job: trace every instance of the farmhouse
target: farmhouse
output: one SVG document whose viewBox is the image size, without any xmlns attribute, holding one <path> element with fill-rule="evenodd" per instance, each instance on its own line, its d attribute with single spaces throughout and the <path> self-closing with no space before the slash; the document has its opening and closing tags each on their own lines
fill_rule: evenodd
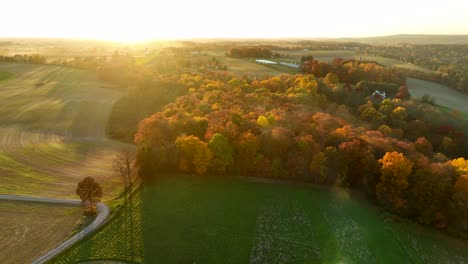
<svg viewBox="0 0 468 264">
<path fill-rule="evenodd" d="M 383 91 L 377 90 L 372 93 L 372 99 L 377 100 L 383 100 L 387 98 L 386 95 L 387 94 Z"/>
</svg>

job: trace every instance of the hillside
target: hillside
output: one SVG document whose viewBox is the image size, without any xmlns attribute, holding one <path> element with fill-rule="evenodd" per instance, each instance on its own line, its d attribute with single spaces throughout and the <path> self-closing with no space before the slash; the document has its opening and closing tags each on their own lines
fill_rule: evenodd
<svg viewBox="0 0 468 264">
<path fill-rule="evenodd" d="M 468 44 L 468 35 L 435 35 L 413 34 L 402 34 L 400 35 L 380 36 L 376 37 L 358 38 L 344 38 L 326 39 L 331 41 L 350 42 L 360 42 L 369 44 L 374 45 L 390 45 L 413 44 Z"/>
<path fill-rule="evenodd" d="M 112 170 L 111 163 L 116 150 L 124 145 L 106 139 L 105 128 L 113 103 L 121 96 L 118 92 L 101 87 L 105 85 L 97 80 L 96 74 L 80 70 L 57 66 L 5 63 L 0 63 L 0 71 L 9 72 L 14 76 L 0 83 L 0 123 L 0 159 L 2 178 L 0 192 L 6 194 L 24 194 L 51 197 L 74 197 L 77 182 L 87 176 L 92 176 L 102 183 L 106 197 L 113 197 L 119 189 L 119 179 Z"/>
</svg>

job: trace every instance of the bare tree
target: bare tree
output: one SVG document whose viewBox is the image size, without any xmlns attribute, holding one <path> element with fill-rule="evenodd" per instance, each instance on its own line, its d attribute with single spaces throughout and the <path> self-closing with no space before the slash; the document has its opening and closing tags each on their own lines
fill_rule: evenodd
<svg viewBox="0 0 468 264">
<path fill-rule="evenodd" d="M 129 148 L 125 148 L 120 151 L 116 156 L 113 161 L 113 166 L 116 171 L 118 171 L 124 182 L 124 189 L 123 193 L 124 197 L 124 208 L 127 210 L 124 210 L 124 220 L 129 227 L 129 234 L 131 246 L 131 260 L 133 261 L 134 254 L 133 241 L 133 213 L 131 200 L 132 182 L 132 177 L 134 173 L 135 154 L 133 150 Z"/>
<path fill-rule="evenodd" d="M 122 150 L 118 153 L 114 159 L 113 164 L 114 169 L 118 171 L 124 182 L 124 192 L 125 192 L 130 189 L 131 191 L 132 183 L 132 177 L 134 169 L 135 155 L 135 153 L 129 148 L 127 148 Z"/>
</svg>

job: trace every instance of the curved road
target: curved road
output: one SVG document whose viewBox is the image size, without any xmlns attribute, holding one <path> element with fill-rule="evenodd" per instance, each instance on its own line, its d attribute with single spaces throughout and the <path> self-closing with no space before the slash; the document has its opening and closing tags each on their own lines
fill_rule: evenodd
<svg viewBox="0 0 468 264">
<path fill-rule="evenodd" d="M 49 261 L 67 249 L 104 224 L 108 218 L 110 214 L 110 209 L 106 205 L 102 203 L 98 203 L 97 206 L 98 214 L 94 221 L 84 229 L 67 240 L 62 243 L 58 246 L 39 258 L 32 262 L 34 264 L 40 264 L 45 263 Z M 37 202 L 46 203 L 62 204 L 73 205 L 82 205 L 80 200 L 59 199 L 36 197 L 25 196 L 11 195 L 0 195 L 0 200 L 17 201 Z"/>
</svg>

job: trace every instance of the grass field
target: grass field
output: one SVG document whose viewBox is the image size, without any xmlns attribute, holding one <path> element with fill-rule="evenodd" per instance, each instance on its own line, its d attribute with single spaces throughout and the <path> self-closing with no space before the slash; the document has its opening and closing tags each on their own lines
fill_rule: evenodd
<svg viewBox="0 0 468 264">
<path fill-rule="evenodd" d="M 439 84 L 433 82 L 416 79 L 412 78 L 407 78 L 407 85 L 412 96 L 416 98 L 420 98 L 424 95 L 427 94 L 434 98 L 436 104 L 441 106 L 460 111 L 461 113 L 468 114 L 468 95 L 452 88 Z"/>
<path fill-rule="evenodd" d="M 342 190 L 320 189 L 309 186 L 255 183 L 236 180 L 194 179 L 183 177 L 163 180 L 156 185 L 136 194 L 133 199 L 132 213 L 125 209 L 99 232 L 80 243 L 52 263 L 73 263 L 84 261 L 109 259 L 131 261 L 149 263 L 230 263 L 234 264 L 251 263 L 412 263 L 466 263 L 468 259 L 468 244 L 445 236 L 433 230 L 429 230 L 410 223 L 396 222 L 390 217 L 378 212 L 376 208 Z M 134 223 L 130 230 L 129 219 Z"/>
<path fill-rule="evenodd" d="M 95 177 L 103 187 L 106 199 L 115 196 L 119 188 L 119 177 L 111 170 L 112 159 L 117 149 L 124 145 L 107 139 L 104 131 L 113 103 L 121 96 L 118 92 L 102 88 L 105 84 L 98 82 L 96 74 L 80 70 L 56 66 L 7 63 L 0 63 L 0 72 L 10 72 L 15 76 L 0 83 L 0 163 L 0 174 L 2 178 L 0 193 L 11 194 L 23 194 L 53 197 L 73 197 L 77 182 L 87 176 Z"/>
<path fill-rule="evenodd" d="M 206 55 L 191 55 L 190 59 L 191 58 L 194 60 L 206 61 L 208 59 L 214 58 L 222 64 L 227 66 L 227 71 L 231 72 L 235 74 L 244 75 L 246 74 L 260 77 L 267 76 L 272 76 L 279 75 L 288 71 L 290 71 L 289 67 L 281 67 L 277 68 L 273 67 L 269 67 L 265 65 L 259 63 L 255 63 L 254 59 L 245 59 L 231 58 L 224 55 L 225 51 L 211 51 L 206 53 Z"/>
<path fill-rule="evenodd" d="M 0 71 L 0 82 L 8 79 L 12 77 L 13 75 L 12 73 L 3 71 Z"/>
<path fill-rule="evenodd" d="M 77 226 L 82 219 L 82 212 L 81 208 L 58 205 L 53 205 L 38 203 L 12 202 L 0 201 L 0 223 L 1 221 L 0 230 L 1 237 L 0 244 L 0 261 L 4 264 L 29 263 L 45 252 L 55 247 L 69 235 Z"/>
</svg>

